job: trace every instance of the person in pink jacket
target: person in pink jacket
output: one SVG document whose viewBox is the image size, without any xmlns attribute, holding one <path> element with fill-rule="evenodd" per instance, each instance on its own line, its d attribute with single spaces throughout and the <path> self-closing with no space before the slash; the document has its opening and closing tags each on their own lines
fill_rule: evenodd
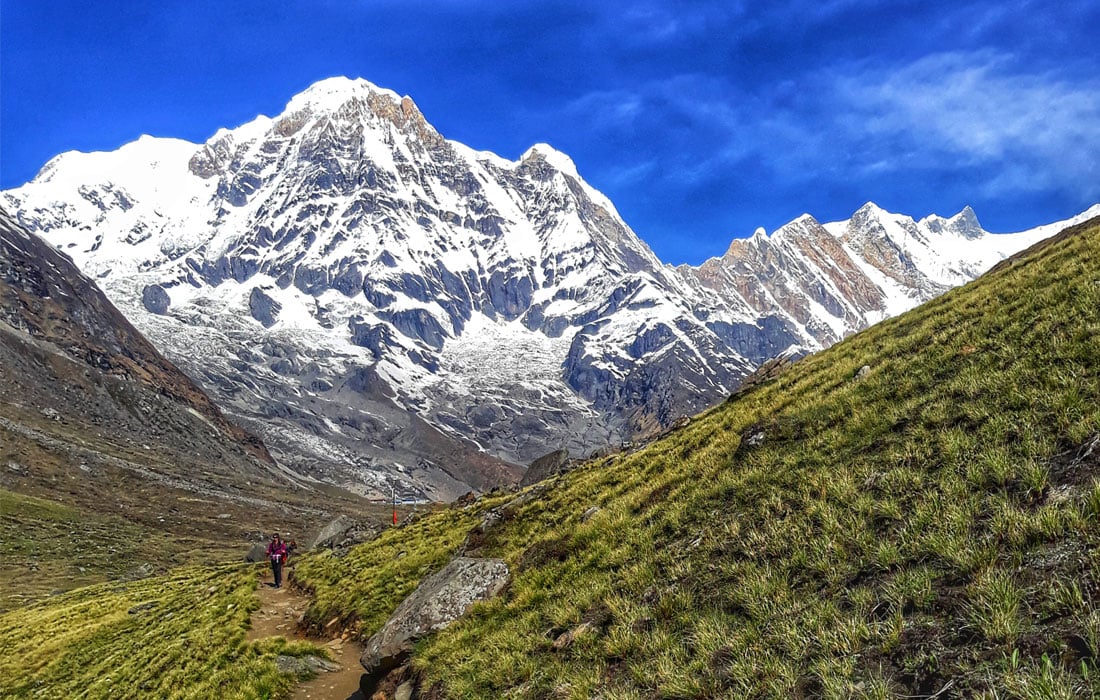
<svg viewBox="0 0 1100 700">
<path fill-rule="evenodd" d="M 275 533 L 267 548 L 266 552 L 272 568 L 274 579 L 274 587 L 281 588 L 283 567 L 287 557 L 287 546 L 281 539 L 279 534 Z"/>
</svg>

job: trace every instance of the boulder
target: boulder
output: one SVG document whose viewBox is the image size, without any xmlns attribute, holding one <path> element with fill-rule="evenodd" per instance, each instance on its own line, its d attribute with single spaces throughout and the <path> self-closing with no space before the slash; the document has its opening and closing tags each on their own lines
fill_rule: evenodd
<svg viewBox="0 0 1100 700">
<path fill-rule="evenodd" d="M 339 515 L 320 530 L 309 546 L 310 550 L 325 548 L 335 550 L 343 550 L 373 539 L 379 534 L 379 527 L 359 522 L 345 515 Z"/>
<path fill-rule="evenodd" d="M 560 449 L 538 458 L 530 464 L 520 483 L 521 488 L 538 482 L 564 471 L 570 457 L 568 450 Z"/>
<path fill-rule="evenodd" d="M 510 580 L 510 573 L 504 560 L 457 557 L 440 571 L 424 580 L 416 590 L 405 599 L 377 634 L 369 639 L 360 660 L 369 675 L 377 678 L 398 666 L 411 651 L 414 641 L 428 634 L 443 629 L 466 613 L 475 602 L 489 599 L 500 593 Z"/>
<path fill-rule="evenodd" d="M 350 517 L 341 514 L 327 524 L 320 530 L 307 549 L 311 550 L 323 547 L 329 547 L 338 542 L 348 530 L 352 529 L 356 523 Z"/>
<path fill-rule="evenodd" d="M 143 288 L 142 297 L 143 306 L 151 313 L 159 315 L 163 315 L 167 314 L 171 301 L 170 297 L 163 287 L 159 285 L 149 285 Z"/>
<path fill-rule="evenodd" d="M 253 563 L 266 561 L 266 545 L 263 543 L 253 543 L 244 558 L 246 562 Z"/>
</svg>

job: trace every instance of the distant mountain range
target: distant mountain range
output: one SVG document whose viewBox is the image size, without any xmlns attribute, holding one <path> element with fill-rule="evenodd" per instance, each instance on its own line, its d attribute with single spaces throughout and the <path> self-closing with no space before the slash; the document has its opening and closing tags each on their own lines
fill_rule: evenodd
<svg viewBox="0 0 1100 700">
<path fill-rule="evenodd" d="M 409 99 L 364 81 L 337 78 L 319 82 L 291 100 L 282 114 L 218 132 L 204 144 L 144 137 L 111 153 L 65 153 L 50 161 L 31 182 L 0 195 L 20 223 L 69 255 L 159 348 L 208 391 L 225 412 L 262 436 L 280 462 L 297 471 L 372 496 L 398 485 L 405 494 L 443 499 L 519 478 L 519 465 L 560 447 L 579 455 L 659 429 L 724 397 L 757 365 L 776 354 L 811 352 L 972 279 L 998 261 L 1075 222 L 1100 213 L 1099 206 L 1071 220 L 1015 234 L 988 234 L 969 208 L 949 219 L 933 216 L 917 221 L 867 204 L 846 221 L 821 224 L 806 215 L 772 233 L 734 241 L 725 255 L 697 267 L 664 265 L 628 227 L 607 198 L 583 181 L 568 156 L 539 144 L 514 162 L 444 139 Z"/>
</svg>

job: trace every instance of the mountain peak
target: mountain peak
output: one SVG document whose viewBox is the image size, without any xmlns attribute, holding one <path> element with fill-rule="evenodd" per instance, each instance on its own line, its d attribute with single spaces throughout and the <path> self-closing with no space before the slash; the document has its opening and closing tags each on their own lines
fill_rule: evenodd
<svg viewBox="0 0 1100 700">
<path fill-rule="evenodd" d="M 394 103 L 401 103 L 402 97 L 392 90 L 380 87 L 362 78 L 350 78 L 343 76 L 336 76 L 317 81 L 291 99 L 286 110 L 291 111 L 309 106 L 320 107 L 324 109 L 336 109 L 349 100 L 357 97 L 366 98 L 373 94 L 389 97 Z"/>
<path fill-rule="evenodd" d="M 960 212 L 950 219 L 949 223 L 967 237 L 973 237 L 980 234 L 982 230 L 977 217 L 973 209 L 967 204 Z"/>
<path fill-rule="evenodd" d="M 531 159 L 541 159 L 556 169 L 566 174 L 579 178 L 579 175 L 575 163 L 569 156 L 562 152 L 545 143 L 539 143 L 530 147 L 520 158 L 520 162 L 525 162 Z"/>
<path fill-rule="evenodd" d="M 339 120 L 378 119 L 390 122 L 400 130 L 411 135 L 423 143 L 434 146 L 442 143 L 444 139 L 427 121 L 411 97 L 403 96 L 392 90 L 380 87 L 362 78 L 332 77 L 317 82 L 291 99 L 277 121 L 287 121 L 287 129 L 294 129 L 300 122 L 300 113 L 322 116 Z"/>
<path fill-rule="evenodd" d="M 857 210 L 853 216 L 853 218 L 872 218 L 870 217 L 879 218 L 890 213 L 872 201 L 868 201 Z"/>
<path fill-rule="evenodd" d="M 969 239 L 979 238 L 985 233 L 981 226 L 973 209 L 968 204 L 960 212 L 949 218 L 945 218 L 934 214 L 924 218 L 921 223 L 936 233 L 949 233 Z"/>
</svg>

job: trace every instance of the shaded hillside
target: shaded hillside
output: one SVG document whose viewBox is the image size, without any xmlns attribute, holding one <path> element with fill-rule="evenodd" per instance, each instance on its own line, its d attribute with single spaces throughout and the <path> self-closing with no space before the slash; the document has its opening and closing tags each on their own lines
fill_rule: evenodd
<svg viewBox="0 0 1100 700">
<path fill-rule="evenodd" d="M 4 210 L 0 208 L 0 317 L 8 327 L 56 347 L 65 354 L 107 375 L 135 382 L 199 413 L 254 457 L 272 464 L 272 459 L 261 441 L 225 419 L 203 391 L 157 351 L 106 298 L 93 282 L 83 275 L 72 262 L 41 239 L 23 230 Z"/>
<path fill-rule="evenodd" d="M 145 575 L 180 561 L 204 561 L 240 551 L 250 539 L 280 527 L 300 532 L 323 523 L 330 510 L 356 509 L 358 500 L 332 490 L 328 496 L 275 464 L 259 440 L 226 420 L 201 390 L 153 348 L 70 261 L 35 236 L 23 231 L 0 209 L 0 498 L 5 506 L 0 516 L 7 554 L 0 576 L 5 592 L 0 609 L 18 603 L 22 594 L 33 595 L 109 577 Z"/>
<path fill-rule="evenodd" d="M 1100 643 L 1100 583 L 1095 572 L 1100 520 L 1100 221 L 1094 220 L 1022 255 L 979 281 L 797 363 L 772 381 L 756 385 L 640 451 L 590 462 L 518 494 L 498 494 L 420 518 L 340 557 L 304 557 L 294 575 L 316 598 L 306 622 L 317 628 L 344 626 L 368 638 L 418 584 L 456 553 L 505 558 L 514 578 L 503 594 L 417 646 L 410 667 L 398 672 L 417 679 L 423 698 L 889 698 L 1057 698 L 1096 695 Z M 53 647 L 33 623 L 58 614 L 46 603 L 0 617 L 0 642 L 38 660 L 46 647 L 56 659 L 3 669 L 0 685 L 27 696 L 33 686 L 105 697 L 112 689 L 170 690 L 143 667 L 126 665 L 103 681 L 104 662 L 81 666 L 81 659 L 106 659 L 124 643 L 113 635 L 133 621 L 94 622 L 96 632 Z M 259 670 L 221 660 L 249 653 L 229 640 L 203 651 L 215 661 L 188 667 L 194 685 L 170 689 L 187 698 L 217 672 L 227 687 L 237 688 Z M 100 619 L 74 607 L 71 622 Z M 225 627 L 244 631 L 234 618 Z"/>
</svg>

